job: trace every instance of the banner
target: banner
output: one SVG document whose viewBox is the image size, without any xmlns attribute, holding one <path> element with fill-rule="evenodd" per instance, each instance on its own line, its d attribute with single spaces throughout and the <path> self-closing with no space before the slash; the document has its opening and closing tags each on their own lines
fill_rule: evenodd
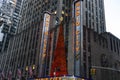
<svg viewBox="0 0 120 80">
<path fill-rule="evenodd" d="M 5 77 L 3 70 L 1 73 L 1 79 L 4 79 Z"/>
<path fill-rule="evenodd" d="M 13 72 L 9 71 L 8 76 L 8 80 L 12 80 L 12 73 Z"/>
<path fill-rule="evenodd" d="M 33 74 L 33 73 L 31 65 L 29 68 L 29 74 L 31 78 Z"/>
<path fill-rule="evenodd" d="M 17 72 L 18 77 L 21 78 L 22 74 L 20 69 L 18 69 Z"/>
</svg>

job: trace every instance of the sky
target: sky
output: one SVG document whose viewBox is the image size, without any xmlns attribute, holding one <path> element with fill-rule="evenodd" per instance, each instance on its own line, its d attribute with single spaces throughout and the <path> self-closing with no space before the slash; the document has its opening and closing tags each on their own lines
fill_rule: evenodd
<svg viewBox="0 0 120 80">
<path fill-rule="evenodd" d="M 105 10 L 106 24 L 106 28 L 108 32 L 110 32 L 116 36 L 120 39 L 120 0 L 104 0 L 105 6 Z"/>
</svg>

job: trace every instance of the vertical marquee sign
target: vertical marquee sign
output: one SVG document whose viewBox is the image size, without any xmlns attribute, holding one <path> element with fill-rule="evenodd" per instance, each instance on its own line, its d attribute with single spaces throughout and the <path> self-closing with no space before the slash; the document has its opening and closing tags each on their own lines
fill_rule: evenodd
<svg viewBox="0 0 120 80">
<path fill-rule="evenodd" d="M 80 0 L 76 0 L 78 1 L 74 1 L 73 10 L 73 14 L 72 12 L 74 21 L 73 31 L 74 33 L 73 36 L 73 45 L 74 59 L 74 75 L 79 76 L 81 76 L 82 68 L 82 64 L 83 60 L 82 62 L 83 58 L 83 32 L 82 17 L 82 1 Z"/>
<path fill-rule="evenodd" d="M 43 68 L 42 70 L 43 67 L 44 59 L 46 55 L 47 48 L 48 42 L 48 36 L 49 38 L 48 34 L 49 36 L 50 23 L 50 14 L 46 13 L 45 12 L 44 17 L 43 27 L 42 34 L 41 42 L 40 51 L 40 58 L 39 56 L 40 60 L 39 58 L 40 63 L 39 61 L 40 69 L 40 77 L 42 75 L 43 71 L 42 72 Z"/>
</svg>

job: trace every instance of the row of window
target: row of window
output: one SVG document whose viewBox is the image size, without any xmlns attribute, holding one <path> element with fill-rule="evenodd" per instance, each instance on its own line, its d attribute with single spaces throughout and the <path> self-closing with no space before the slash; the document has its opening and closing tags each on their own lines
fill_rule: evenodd
<svg viewBox="0 0 120 80">
<path fill-rule="evenodd" d="M 114 38 L 115 37 L 110 37 L 110 47 L 111 51 L 118 53 L 119 56 L 120 50 L 120 41 L 119 40 Z"/>
</svg>

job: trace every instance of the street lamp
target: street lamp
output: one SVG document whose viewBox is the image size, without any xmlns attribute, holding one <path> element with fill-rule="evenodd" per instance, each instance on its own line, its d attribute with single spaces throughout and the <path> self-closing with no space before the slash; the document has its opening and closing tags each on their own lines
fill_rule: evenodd
<svg viewBox="0 0 120 80">
<path fill-rule="evenodd" d="M 32 67 L 33 71 L 35 69 L 35 65 L 33 65 Z"/>
<path fill-rule="evenodd" d="M 28 71 L 28 66 L 26 66 L 25 70 Z"/>
</svg>

